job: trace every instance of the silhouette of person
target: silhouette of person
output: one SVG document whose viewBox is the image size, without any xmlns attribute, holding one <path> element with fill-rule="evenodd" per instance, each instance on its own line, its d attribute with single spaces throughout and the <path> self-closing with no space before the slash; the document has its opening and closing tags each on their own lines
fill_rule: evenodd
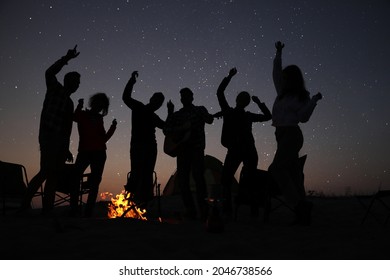
<svg viewBox="0 0 390 280">
<path fill-rule="evenodd" d="M 295 65 L 290 65 L 282 69 L 282 50 L 285 45 L 278 41 L 275 43 L 276 53 L 273 64 L 273 80 L 277 94 L 272 111 L 272 125 L 275 126 L 275 133 L 277 144 L 277 149 L 272 163 L 269 168 L 270 173 L 285 197 L 286 201 L 294 207 L 296 212 L 296 217 L 293 224 L 308 225 L 311 221 L 311 215 L 312 203 L 305 199 L 305 192 L 303 182 L 303 175 L 299 163 L 299 152 L 303 145 L 304 139 L 298 123 L 306 123 L 310 118 L 316 106 L 318 100 L 322 98 L 321 92 L 310 98 L 310 93 L 307 91 L 302 73 L 299 67 Z"/>
<path fill-rule="evenodd" d="M 223 118 L 223 123 L 221 139 L 222 145 L 227 148 L 227 153 L 224 161 L 221 181 L 223 188 L 223 208 L 224 214 L 229 218 L 232 214 L 232 207 L 231 188 L 235 173 L 242 162 L 243 164 L 242 170 L 247 182 L 253 182 L 253 177 L 257 169 L 258 161 L 258 154 L 256 149 L 255 142 L 252 132 L 252 124 L 255 122 L 263 122 L 271 120 L 272 116 L 270 111 L 265 104 L 261 102 L 257 96 L 252 96 L 252 101 L 257 104 L 262 114 L 245 111 L 245 108 L 249 105 L 251 98 L 248 92 L 244 91 L 240 92 L 236 98 L 236 106 L 233 108 L 229 106 L 225 96 L 225 90 L 232 78 L 237 72 L 237 68 L 232 68 L 229 72 L 228 76 L 223 79 L 217 90 L 217 96 L 219 104 L 221 108 L 221 114 Z"/>
<path fill-rule="evenodd" d="M 162 92 L 158 92 L 154 93 L 146 105 L 132 97 L 133 86 L 136 82 L 138 76 L 138 72 L 134 70 L 124 90 L 122 98 L 124 102 L 132 111 L 132 128 L 131 133 L 130 156 L 131 170 L 130 177 L 125 187 L 126 191 L 131 192 L 134 196 L 135 201 L 141 205 L 146 207 L 147 203 L 153 198 L 153 177 L 157 156 L 157 143 L 155 133 L 157 128 L 163 129 L 165 122 L 155 113 L 162 105 L 165 98 Z"/>
<path fill-rule="evenodd" d="M 83 110 L 84 103 L 84 99 L 79 99 L 78 105 L 74 113 L 74 120 L 77 124 L 79 135 L 79 139 L 78 154 L 75 163 L 76 178 L 78 182 L 88 166 L 90 166 L 90 174 L 88 179 L 89 191 L 85 211 L 85 216 L 90 217 L 92 216 L 98 193 L 99 187 L 102 177 L 107 156 L 106 153 L 107 148 L 106 143 L 112 136 L 116 130 L 117 122 L 114 118 L 108 131 L 105 130 L 103 117 L 107 115 L 109 107 L 109 99 L 105 93 L 96 93 L 90 97 L 89 102 L 90 109 Z M 71 195 L 71 215 L 77 215 L 79 183 L 74 185 L 77 187 Z"/>
<path fill-rule="evenodd" d="M 46 181 L 44 189 L 43 205 L 42 206 L 43 214 L 50 214 L 54 207 L 56 186 L 65 166 L 65 161 L 73 161 L 73 157 L 69 149 L 70 137 L 72 129 L 74 104 L 70 96 L 79 88 L 80 80 L 80 74 L 76 72 L 69 72 L 64 76 L 63 85 L 57 80 L 56 76 L 61 70 L 72 59 L 76 58 L 80 54 L 77 50 L 77 45 L 72 49 L 68 50 L 67 54 L 57 61 L 46 70 L 45 75 L 47 91 L 45 97 L 41 114 L 39 132 L 40 156 L 40 170 L 32 179 L 29 184 L 22 206 L 22 210 L 26 209 L 30 207 L 32 198 L 42 184 Z"/>
<path fill-rule="evenodd" d="M 193 93 L 189 88 L 184 88 L 180 90 L 181 102 L 183 106 L 181 109 L 168 116 L 166 127 L 164 130 L 165 135 L 185 132 L 186 141 L 182 142 L 181 146 L 177 154 L 177 179 L 186 213 L 185 214 L 186 218 L 192 219 L 196 219 L 199 211 L 200 219 L 204 221 L 207 217 L 208 212 L 207 193 L 207 188 L 204 173 L 204 150 L 206 145 L 205 134 L 205 124 L 211 124 L 214 118 L 207 110 L 204 106 L 195 106 L 193 103 L 194 98 Z M 190 178 L 191 170 L 196 187 L 197 207 L 194 201 L 190 188 Z"/>
</svg>

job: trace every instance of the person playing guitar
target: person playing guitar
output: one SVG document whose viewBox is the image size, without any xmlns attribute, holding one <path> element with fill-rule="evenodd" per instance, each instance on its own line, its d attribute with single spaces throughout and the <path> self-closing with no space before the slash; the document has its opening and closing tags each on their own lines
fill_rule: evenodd
<svg viewBox="0 0 390 280">
<path fill-rule="evenodd" d="M 184 88 L 180 90 L 182 108 L 168 116 L 165 127 L 163 131 L 166 137 L 165 141 L 164 150 L 166 153 L 177 158 L 177 167 L 178 183 L 180 187 L 182 197 L 186 210 L 185 214 L 187 218 L 193 219 L 197 219 L 197 212 L 190 188 L 189 184 L 190 174 L 192 173 L 196 186 L 196 194 L 200 218 L 204 220 L 207 218 L 208 205 L 206 201 L 207 193 L 206 182 L 204 176 L 204 151 L 206 143 L 205 138 L 205 124 L 212 124 L 214 117 L 207 110 L 204 106 L 195 106 L 193 103 L 193 92 L 188 88 Z M 173 106 L 171 101 L 168 106 Z"/>
</svg>

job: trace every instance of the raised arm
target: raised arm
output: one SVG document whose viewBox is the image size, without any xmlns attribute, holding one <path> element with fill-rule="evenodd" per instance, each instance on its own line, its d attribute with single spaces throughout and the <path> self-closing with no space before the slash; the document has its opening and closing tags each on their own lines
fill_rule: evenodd
<svg viewBox="0 0 390 280">
<path fill-rule="evenodd" d="M 169 134 L 175 132 L 176 127 L 175 124 L 175 116 L 174 118 L 175 113 L 174 111 L 175 107 L 172 101 L 170 99 L 167 103 L 167 108 L 168 112 L 163 129 L 162 128 L 164 135 Z"/>
<path fill-rule="evenodd" d="M 217 96 L 219 104 L 222 110 L 223 111 L 229 108 L 231 107 L 229 106 L 224 93 L 226 88 L 230 82 L 233 76 L 236 75 L 237 71 L 237 69 L 236 68 L 232 68 L 229 72 L 228 76 L 223 79 L 219 86 L 217 90 Z"/>
<path fill-rule="evenodd" d="M 105 140 L 106 142 L 111 138 L 115 131 L 117 126 L 117 121 L 115 118 L 112 122 L 111 126 L 110 127 L 105 136 Z"/>
<path fill-rule="evenodd" d="M 275 43 L 276 52 L 275 57 L 273 63 L 273 79 L 276 91 L 277 91 L 277 95 L 279 95 L 281 94 L 282 86 L 282 49 L 284 48 L 284 44 L 279 41 Z"/>
<path fill-rule="evenodd" d="M 127 106 L 131 109 L 134 109 L 140 102 L 136 100 L 132 97 L 132 93 L 134 85 L 138 76 L 138 71 L 134 71 L 131 76 L 131 77 L 126 85 L 122 97 L 122 99 Z"/>
<path fill-rule="evenodd" d="M 315 95 L 310 99 L 309 98 L 303 107 L 298 111 L 299 119 L 299 121 L 303 123 L 308 122 L 316 106 L 318 101 L 322 99 L 322 94 L 320 93 L 318 93 Z"/>
<path fill-rule="evenodd" d="M 205 107 L 205 111 L 203 115 L 204 117 L 204 121 L 208 124 L 212 124 L 214 120 L 214 116 L 208 112 L 206 108 Z"/>
<path fill-rule="evenodd" d="M 167 120 L 174 112 L 174 105 L 170 99 L 167 103 L 167 109 L 168 113 L 167 116 Z"/>
<path fill-rule="evenodd" d="M 77 45 L 72 49 L 67 50 L 67 54 L 60 59 L 58 60 L 46 70 L 45 75 L 46 84 L 47 88 L 51 88 L 57 86 L 58 82 L 56 75 L 60 72 L 63 67 L 63 66 L 67 65 L 70 60 L 77 57 L 77 56 L 81 53 L 77 51 Z"/>
<path fill-rule="evenodd" d="M 257 104 L 259 108 L 262 112 L 264 114 L 256 114 L 256 120 L 254 121 L 262 122 L 267 121 L 272 119 L 272 115 L 270 111 L 267 106 L 266 106 L 264 102 L 261 102 L 259 98 L 256 96 L 252 96 L 252 98 L 253 102 Z"/>
<path fill-rule="evenodd" d="M 78 100 L 78 104 L 74 112 L 73 118 L 74 122 L 79 122 L 82 112 L 82 111 L 84 104 L 84 98 L 83 100 L 82 98 Z"/>
</svg>

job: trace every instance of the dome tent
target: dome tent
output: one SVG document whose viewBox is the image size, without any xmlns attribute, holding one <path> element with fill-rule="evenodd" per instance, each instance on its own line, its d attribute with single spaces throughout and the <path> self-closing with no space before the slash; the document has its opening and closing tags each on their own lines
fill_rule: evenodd
<svg viewBox="0 0 390 280">
<path fill-rule="evenodd" d="M 222 176 L 223 163 L 218 159 L 213 156 L 209 155 L 205 155 L 204 159 L 205 161 L 205 177 L 209 196 L 212 198 L 221 198 L 222 196 L 221 176 Z M 180 194 L 180 190 L 176 179 L 177 175 L 176 169 L 169 179 L 163 191 L 163 196 L 167 196 Z M 190 177 L 190 188 L 194 193 L 196 190 L 195 183 L 191 175 Z M 233 192 L 236 192 L 238 188 L 238 182 L 234 179 L 232 187 Z"/>
</svg>

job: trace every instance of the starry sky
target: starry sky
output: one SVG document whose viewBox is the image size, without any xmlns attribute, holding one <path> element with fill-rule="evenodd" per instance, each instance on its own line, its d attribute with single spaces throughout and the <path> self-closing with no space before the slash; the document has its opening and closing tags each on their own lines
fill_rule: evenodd
<svg viewBox="0 0 390 280">
<path fill-rule="evenodd" d="M 313 94 L 320 92 L 324 95 L 309 122 L 301 125 L 306 140 L 300 154 L 308 154 L 305 170 L 307 189 L 328 195 L 371 193 L 379 188 L 390 188 L 390 116 L 388 108 L 390 101 L 390 89 L 388 49 L 390 45 L 389 16 L 390 4 L 389 0 L 267 1 L 245 0 L 112 0 L 62 0 L 2 0 L 0 6 L 0 160 L 19 163 L 26 166 L 30 180 L 39 169 L 38 127 L 45 90 L 44 71 L 77 43 L 80 56 L 69 62 L 57 76 L 60 82 L 67 71 L 78 71 L 81 75 L 80 89 L 71 96 L 76 105 L 79 98 L 87 99 L 96 92 L 104 92 L 111 98 L 110 112 L 105 118 L 106 130 L 115 117 L 118 121 L 117 131 L 108 143 L 108 157 L 100 190 L 118 193 L 123 189 L 130 166 L 129 147 L 131 132 L 131 112 L 123 103 L 120 97 L 132 71 L 139 70 L 139 77 L 133 92 L 133 97 L 147 104 L 153 92 L 160 91 L 180 109 L 179 90 L 187 86 L 195 92 L 194 104 L 205 106 L 211 114 L 219 111 L 216 95 L 218 85 L 232 67 L 237 67 L 238 73 L 233 79 L 226 91 L 228 101 L 233 107 L 237 92 L 244 90 L 257 96 L 271 109 L 276 94 L 272 80 L 272 62 L 275 52 L 274 43 L 279 40 L 285 43 L 283 65 L 296 64 L 303 70 L 308 90 Z M 253 129 L 259 156 L 259 169 L 267 169 L 271 163 L 276 149 L 274 129 L 269 122 L 253 124 Z M 206 152 L 223 161 L 227 150 L 220 144 L 222 120 L 215 120 L 213 124 L 206 126 L 207 140 Z M 163 188 L 176 167 L 176 160 L 162 153 L 163 135 L 159 129 L 157 135 L 159 153 L 156 165 L 157 177 Z M 70 150 L 77 156 L 78 132 L 74 124 Z M 166 119 L 167 111 L 165 104 L 156 112 L 161 118 Z M 259 112 L 256 104 L 249 104 L 248 111 Z"/>
</svg>

